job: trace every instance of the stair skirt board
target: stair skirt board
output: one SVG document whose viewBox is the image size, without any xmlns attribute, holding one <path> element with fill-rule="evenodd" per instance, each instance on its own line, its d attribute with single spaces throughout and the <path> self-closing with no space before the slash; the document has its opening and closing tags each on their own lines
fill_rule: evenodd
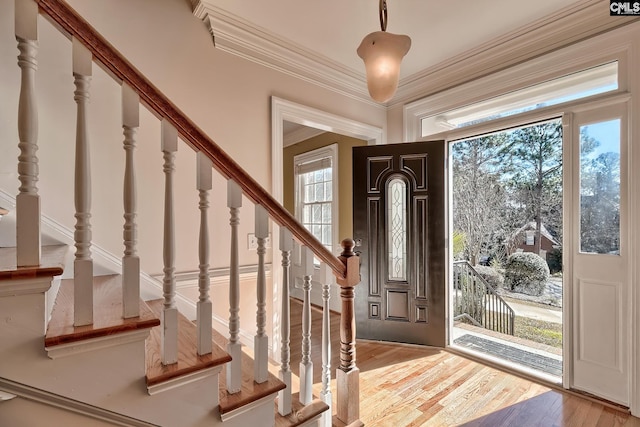
<svg viewBox="0 0 640 427">
<path fill-rule="evenodd" d="M 106 421 L 115 425 L 130 427 L 152 427 L 157 425 L 149 423 L 107 410 L 85 403 L 52 393 L 19 383 L 4 378 L 0 378 L 0 389 L 6 392 L 27 400 L 32 401 L 82 415 L 97 420 Z"/>
</svg>

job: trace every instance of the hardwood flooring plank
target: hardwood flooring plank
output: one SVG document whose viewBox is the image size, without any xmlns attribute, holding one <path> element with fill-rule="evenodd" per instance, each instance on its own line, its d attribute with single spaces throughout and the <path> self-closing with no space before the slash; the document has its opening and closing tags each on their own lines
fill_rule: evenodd
<svg viewBox="0 0 640 427">
<path fill-rule="evenodd" d="M 366 426 L 385 427 L 443 427 L 454 426 L 477 427 L 564 427 L 574 426 L 611 427 L 640 427 L 640 419 L 631 416 L 626 412 L 583 397 L 553 389 L 482 364 L 445 350 L 409 345 L 358 340 L 356 347 L 356 363 L 360 370 L 360 419 Z M 301 304 L 292 298 L 292 367 L 297 375 L 301 324 Z M 314 381 L 319 382 L 320 350 L 314 351 L 321 337 L 321 313 L 315 308 L 312 312 L 312 342 L 316 342 L 313 347 Z M 339 336 L 339 316 L 334 314 L 332 318 L 332 333 L 333 360 L 337 359 Z M 336 401 L 335 381 L 331 381 L 335 409 Z M 338 363 L 332 361 L 332 379 Z M 316 394 L 321 388 L 317 382 L 313 387 Z"/>
</svg>

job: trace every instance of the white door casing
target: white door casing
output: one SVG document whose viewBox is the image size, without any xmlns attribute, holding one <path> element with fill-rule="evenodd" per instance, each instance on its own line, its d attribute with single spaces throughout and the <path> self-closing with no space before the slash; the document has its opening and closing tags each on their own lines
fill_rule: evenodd
<svg viewBox="0 0 640 427">
<path fill-rule="evenodd" d="M 629 188 L 628 181 L 629 146 L 627 102 L 619 102 L 613 105 L 602 106 L 572 114 L 572 120 L 565 120 L 565 124 L 570 123 L 571 131 L 564 136 L 570 140 L 572 155 L 566 160 L 571 162 L 570 183 L 565 183 L 565 188 L 571 201 L 570 226 L 567 230 L 570 234 L 571 246 L 568 258 L 571 271 L 571 295 L 570 326 L 572 333 L 569 387 L 591 393 L 626 406 L 630 404 L 630 308 L 629 251 L 630 247 L 628 213 Z M 581 166 L 580 129 L 586 126 L 593 125 L 619 119 L 620 131 L 620 182 L 619 253 L 596 253 L 581 241 Z"/>
</svg>

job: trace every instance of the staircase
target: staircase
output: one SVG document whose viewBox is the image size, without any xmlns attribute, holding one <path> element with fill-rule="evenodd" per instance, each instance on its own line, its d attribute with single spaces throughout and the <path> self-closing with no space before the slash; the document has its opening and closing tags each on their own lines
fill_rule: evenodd
<svg viewBox="0 0 640 427">
<path fill-rule="evenodd" d="M 64 426 L 249 426 L 359 425 L 359 372 L 355 364 L 354 287 L 360 280 L 359 262 L 350 239 L 343 241 L 343 254 L 336 258 L 300 224 L 263 188 L 87 23 L 62 0 L 15 0 L 15 34 L 19 51 L 20 89 L 16 102 L 19 142 L 1 141 L 19 147 L 18 176 L 20 183 L 14 205 L 0 210 L 0 214 L 16 221 L 15 246 L 0 249 L 0 425 L 41 425 L 46 418 Z M 65 161 L 73 166 L 73 188 L 58 188 L 59 194 L 73 193 L 75 222 L 71 244 L 44 245 L 42 238 L 43 215 L 39 191 L 38 122 L 36 79 L 39 31 L 57 31 L 71 39 L 72 72 L 75 91 L 69 94 L 76 106 L 74 155 Z M 91 211 L 93 169 L 113 173 L 90 155 L 89 101 L 94 62 L 107 72 L 121 96 L 124 159 L 122 192 L 124 227 L 105 230 Z M 164 187 L 161 218 L 140 216 L 138 177 L 136 151 L 147 152 L 148 138 L 142 135 L 140 103 L 153 115 L 160 129 L 158 137 L 162 160 L 153 187 Z M 291 377 L 289 300 L 290 272 L 293 252 L 299 253 L 305 293 L 302 323 L 302 355 L 299 381 Z M 257 265 L 255 289 L 250 292 L 242 285 L 239 249 L 240 219 L 245 198 L 254 206 Z M 195 227 L 197 301 L 191 302 L 177 292 L 176 258 L 182 256 L 176 238 L 188 226 Z M 322 367 L 322 388 L 318 397 L 313 395 L 313 365 L 310 357 L 311 283 L 323 285 Z M 329 303 L 332 274 L 342 293 L 340 363 L 335 376 L 336 405 L 334 409 L 330 364 Z M 211 246 L 224 243 L 229 247 L 228 281 L 223 292 L 228 302 L 228 323 L 215 316 L 219 287 L 211 288 Z M 272 231 L 277 233 L 283 278 L 268 285 L 268 240 Z M 177 147 L 195 153 L 195 186 L 189 188 L 174 172 L 181 162 Z M 224 236 L 210 232 L 211 206 L 218 208 L 221 191 L 225 191 L 229 217 L 212 229 L 228 228 Z M 176 221 L 183 209 L 182 193 L 197 192 L 198 223 Z M 162 273 L 157 281 L 144 271 L 147 255 L 161 246 Z M 99 247 L 94 235 L 108 241 L 114 235 L 123 235 L 121 259 Z M 162 223 L 155 242 L 139 241 L 140 221 Z M 240 308 L 246 309 L 248 298 L 255 298 L 255 326 L 247 324 L 244 310 L 241 324 Z M 119 273 L 106 272 L 94 253 L 102 254 L 120 267 Z M 255 328 L 253 340 L 246 340 L 247 331 Z M 40 115 L 57 115 L 47 108 Z M 314 265 L 314 258 L 321 261 L 320 271 Z M 41 13 L 53 26 L 38 19 Z"/>
<path fill-rule="evenodd" d="M 470 322 L 476 326 L 506 334 L 513 335 L 514 331 L 515 312 L 509 305 L 497 292 L 476 270 L 467 260 L 453 262 L 453 296 L 454 320 L 460 320 Z"/>
</svg>

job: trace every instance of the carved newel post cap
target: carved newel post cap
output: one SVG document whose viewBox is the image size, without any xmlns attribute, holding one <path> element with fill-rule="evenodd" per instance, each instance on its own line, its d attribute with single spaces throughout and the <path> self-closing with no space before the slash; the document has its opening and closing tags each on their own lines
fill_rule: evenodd
<svg viewBox="0 0 640 427">
<path fill-rule="evenodd" d="M 342 249 L 343 247 L 343 253 L 342 251 L 341 256 L 347 258 L 355 255 L 354 251 L 353 253 L 353 249 L 355 246 L 355 242 L 353 239 L 349 238 L 345 238 L 341 243 Z"/>
</svg>

